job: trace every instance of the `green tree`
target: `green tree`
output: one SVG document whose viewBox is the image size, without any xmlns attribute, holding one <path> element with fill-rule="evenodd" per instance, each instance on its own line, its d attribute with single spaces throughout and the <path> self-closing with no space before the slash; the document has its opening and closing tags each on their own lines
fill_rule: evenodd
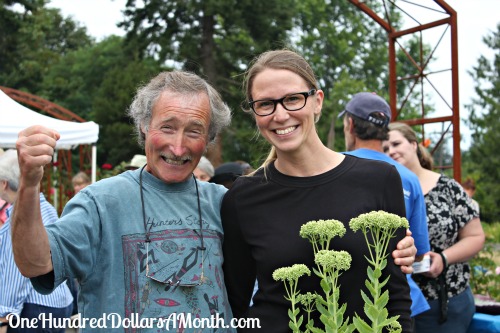
<svg viewBox="0 0 500 333">
<path fill-rule="evenodd" d="M 0 0 L 0 31 L 2 32 L 0 35 L 0 82 L 4 85 L 8 84 L 7 78 L 12 68 L 16 67 L 18 62 L 22 57 L 22 54 L 18 48 L 18 45 L 21 41 L 21 37 L 19 32 L 21 27 L 26 20 L 25 17 L 31 15 L 33 11 L 44 5 L 44 1 L 32 1 Z M 19 8 L 16 10 L 13 8 Z"/>
<path fill-rule="evenodd" d="M 477 65 L 469 72 L 474 80 L 476 97 L 466 106 L 470 113 L 468 123 L 472 131 L 472 143 L 469 151 L 464 157 L 464 174 L 472 175 L 475 179 L 477 188 L 476 195 L 476 200 L 480 203 L 482 220 L 489 222 L 497 222 L 500 215 L 500 171 L 500 157 L 498 153 L 498 142 L 500 142 L 500 54 L 500 22 L 496 30 L 483 38 L 484 43 L 493 51 L 493 58 L 489 59 L 484 56 L 479 57 Z"/>
<path fill-rule="evenodd" d="M 313 66 L 321 86 L 326 95 L 323 118 L 318 124 L 319 136 L 333 148 L 343 151 L 342 123 L 335 118 L 352 94 L 362 90 L 387 92 L 387 35 L 384 30 L 350 3 L 315 0 L 300 1 L 292 0 L 281 0 L 259 1 L 246 0 L 168 1 L 148 1 L 137 9 L 135 0 L 128 0 L 125 13 L 126 18 L 120 25 L 128 31 L 127 38 L 129 45 L 136 45 L 147 54 L 154 54 L 162 61 L 172 61 L 182 68 L 202 74 L 220 90 L 234 111 L 232 126 L 222 136 L 224 160 L 245 159 L 258 166 L 269 146 L 258 137 L 252 117 L 240 111 L 240 104 L 243 99 L 240 90 L 242 75 L 248 63 L 255 55 L 267 50 L 285 47 L 297 48 Z M 400 19 L 395 13 L 391 13 L 393 23 Z M 334 140 L 335 132 L 339 140 Z"/>
<path fill-rule="evenodd" d="M 209 157 L 216 166 L 223 160 L 243 159 L 254 163 L 253 156 L 262 154 L 261 142 L 256 142 L 254 126 L 251 117 L 243 113 L 239 107 L 243 98 L 241 91 L 241 74 L 253 56 L 266 50 L 287 44 L 287 34 L 292 28 L 292 19 L 296 12 L 297 0 L 273 0 L 263 1 L 241 0 L 212 0 L 144 1 L 144 6 L 137 6 L 135 0 L 128 0 L 126 6 L 125 19 L 120 25 L 127 30 L 127 42 L 130 47 L 142 50 L 144 55 L 153 55 L 163 62 L 167 61 L 173 63 L 179 68 L 192 71 L 202 75 L 220 91 L 234 112 L 232 127 L 218 139 L 223 148 L 219 144 Z M 221 153 L 222 149 L 224 153 L 223 159 Z"/>
<path fill-rule="evenodd" d="M 63 18 L 58 9 L 45 8 L 46 0 L 35 0 L 33 1 L 1 1 L 0 11 L 2 34 L 0 38 L 0 56 L 2 60 L 0 64 L 0 82 L 6 86 L 36 94 L 41 90 L 41 83 L 49 68 L 65 55 L 73 50 L 88 46 L 93 42 L 86 32 L 86 28 L 82 27 L 70 18 Z"/>
<path fill-rule="evenodd" d="M 364 13 L 347 1 L 335 1 L 309 0 L 301 2 L 295 20 L 294 30 L 299 37 L 295 39 L 297 47 L 313 67 L 321 87 L 325 93 L 325 98 L 322 117 L 317 126 L 320 137 L 330 148 L 340 151 L 345 150 L 343 132 L 343 123 L 337 117 L 353 94 L 362 91 L 374 91 L 386 98 L 388 97 L 388 37 L 386 31 Z M 397 27 L 400 20 L 398 13 L 388 9 L 392 24 Z M 372 1 L 370 5 L 374 11 L 380 11 L 382 5 Z"/>
<path fill-rule="evenodd" d="M 134 131 L 131 120 L 126 116 L 126 111 L 138 85 L 145 82 L 162 70 L 161 66 L 151 57 L 140 59 L 136 58 L 124 48 L 122 37 L 111 36 L 88 48 L 83 48 L 67 54 L 56 64 L 52 66 L 43 81 L 43 94 L 56 103 L 69 109 L 88 120 L 92 120 L 99 124 L 100 128 L 98 146 L 98 164 L 108 163 L 116 165 L 123 161 L 129 160 L 133 155 L 142 151 L 133 135 Z"/>
</svg>

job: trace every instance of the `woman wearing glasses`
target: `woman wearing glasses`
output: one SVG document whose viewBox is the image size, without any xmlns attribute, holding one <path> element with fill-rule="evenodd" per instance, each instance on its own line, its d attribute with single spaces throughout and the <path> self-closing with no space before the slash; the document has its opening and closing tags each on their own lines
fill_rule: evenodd
<svg viewBox="0 0 500 333">
<path fill-rule="evenodd" d="M 224 230 L 224 274 L 230 302 L 235 318 L 242 317 L 259 318 L 262 332 L 289 332 L 289 316 L 290 302 L 284 298 L 286 293 L 282 282 L 273 281 L 272 274 L 275 269 L 304 263 L 310 268 L 315 267 L 311 244 L 299 235 L 300 227 L 308 221 L 323 219 L 337 219 L 347 224 L 351 218 L 375 210 L 382 210 L 405 217 L 405 209 L 400 177 L 395 169 L 387 164 L 344 155 L 331 150 L 322 143 L 314 126 L 320 117 L 324 94 L 319 88 L 313 71 L 301 56 L 289 50 L 267 51 L 254 60 L 246 74 L 244 85 L 249 112 L 253 114 L 260 133 L 272 146 L 271 152 L 263 165 L 254 174 L 239 178 L 224 197 L 221 211 Z M 341 287 L 339 304 L 348 303 L 345 318 L 358 314 L 365 319 L 361 294 L 366 276 L 367 263 L 365 256 L 368 252 L 362 233 L 353 233 L 348 227 L 345 237 L 334 239 L 332 249 L 348 251 L 353 258 L 351 268 L 342 274 L 340 280 Z M 390 298 L 388 308 L 390 316 L 398 315 L 404 332 L 410 332 L 410 297 L 405 275 L 397 265 L 409 263 L 389 258 L 384 274 L 391 277 L 387 286 Z M 313 292 L 322 293 L 318 279 L 312 273 L 312 277 L 300 277 L 299 284 L 300 293 Z M 248 307 L 256 278 L 258 282 L 258 290 L 253 298 L 253 306 Z M 396 249 L 396 242 L 405 236 L 402 230 L 391 244 L 391 249 Z M 316 327 L 321 326 L 317 310 L 313 315 Z"/>
</svg>

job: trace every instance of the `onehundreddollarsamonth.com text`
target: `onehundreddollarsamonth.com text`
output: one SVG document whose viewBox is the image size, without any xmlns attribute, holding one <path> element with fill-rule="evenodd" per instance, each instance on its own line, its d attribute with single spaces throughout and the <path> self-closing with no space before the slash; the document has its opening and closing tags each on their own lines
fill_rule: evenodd
<svg viewBox="0 0 500 333">
<path fill-rule="evenodd" d="M 70 318 L 54 318 L 51 313 L 42 313 L 36 318 L 21 318 L 16 314 L 9 314 L 7 317 L 10 327 L 23 329 L 34 328 L 89 328 L 97 329 L 118 328 L 136 328 L 140 329 L 155 328 L 168 329 L 185 328 L 203 329 L 218 328 L 261 328 L 259 318 L 233 318 L 228 323 L 217 313 L 207 318 L 201 318 L 195 317 L 191 314 L 181 313 L 173 313 L 165 318 L 141 318 L 139 314 L 135 313 L 129 317 L 123 318 L 117 313 L 104 314 L 99 318 L 89 318 L 83 317 L 79 314 Z"/>
</svg>

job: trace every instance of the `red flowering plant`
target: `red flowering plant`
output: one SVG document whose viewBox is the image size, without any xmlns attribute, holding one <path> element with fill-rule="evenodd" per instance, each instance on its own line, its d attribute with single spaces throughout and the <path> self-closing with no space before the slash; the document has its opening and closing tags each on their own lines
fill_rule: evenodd
<svg viewBox="0 0 500 333">
<path fill-rule="evenodd" d="M 98 180 L 111 177 L 117 174 L 113 168 L 112 164 L 106 163 L 105 163 L 99 168 L 97 168 L 96 172 L 96 176 L 97 180 Z"/>
</svg>

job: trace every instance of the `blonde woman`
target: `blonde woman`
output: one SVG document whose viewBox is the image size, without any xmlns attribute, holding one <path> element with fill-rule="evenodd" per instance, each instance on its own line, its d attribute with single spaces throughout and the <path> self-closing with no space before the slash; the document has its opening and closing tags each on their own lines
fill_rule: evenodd
<svg viewBox="0 0 500 333">
<path fill-rule="evenodd" d="M 474 256 L 482 249 L 485 237 L 477 211 L 473 206 L 471 200 L 458 182 L 444 175 L 432 171 L 432 159 L 424 147 L 419 144 L 416 134 L 410 126 L 402 123 L 390 123 L 389 140 L 384 142 L 383 149 L 390 157 L 407 167 L 418 176 L 425 198 L 426 203 L 431 250 L 430 254 L 432 263 L 429 272 L 421 274 L 415 274 L 414 279 L 423 291 L 432 309 L 415 317 L 416 329 L 417 333 L 431 332 L 436 333 L 465 333 L 472 319 L 475 309 L 473 296 L 469 286 L 470 267 L 467 261 Z"/>
<path fill-rule="evenodd" d="M 262 332 L 290 332 L 288 313 L 291 304 L 285 299 L 284 283 L 273 280 L 272 273 L 275 269 L 299 263 L 314 267 L 313 249 L 307 241 L 299 236 L 300 227 L 310 220 L 337 219 L 347 224 L 352 217 L 375 210 L 383 210 L 405 217 L 405 207 L 400 176 L 395 168 L 385 163 L 345 155 L 332 151 L 321 142 L 315 125 L 321 114 L 324 96 L 309 65 L 301 55 L 289 50 L 278 50 L 262 53 L 249 67 L 245 80 L 248 110 L 254 117 L 260 133 L 272 146 L 268 161 L 254 173 L 237 179 L 224 198 L 221 213 L 225 233 L 223 246 L 224 260 L 224 274 L 231 307 L 235 317 L 259 318 Z M 363 316 L 364 303 L 359 290 L 365 288 L 367 262 L 364 256 L 369 253 L 362 235 L 348 230 L 345 236 L 333 242 L 332 249 L 349 251 L 353 258 L 351 268 L 340 276 L 340 304 L 348 303 L 345 317 L 352 318 L 355 312 Z M 400 259 L 390 258 L 384 276 L 391 275 L 388 285 L 390 299 L 388 310 L 391 316 L 398 315 L 404 332 L 411 332 L 409 287 L 405 275 L 398 265 Z M 320 281 L 316 276 L 299 279 L 300 292 L 321 292 Z M 390 245 L 393 250 L 405 234 L 402 230 Z M 258 289 L 253 299 L 253 306 L 249 306 L 256 277 L 258 281 Z M 320 323 L 319 313 L 314 312 L 316 326 Z"/>
</svg>

